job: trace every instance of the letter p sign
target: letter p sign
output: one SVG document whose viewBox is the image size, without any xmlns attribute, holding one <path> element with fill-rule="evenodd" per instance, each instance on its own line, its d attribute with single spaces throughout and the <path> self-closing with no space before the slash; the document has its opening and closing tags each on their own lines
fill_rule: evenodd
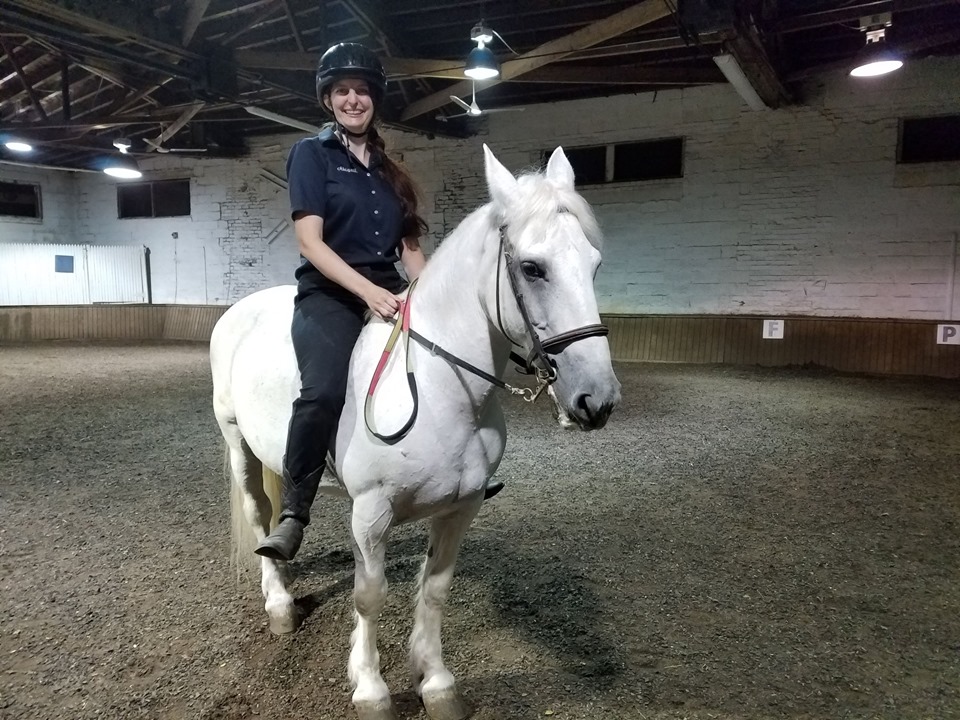
<svg viewBox="0 0 960 720">
<path fill-rule="evenodd" d="M 941 324 L 937 326 L 937 344 L 960 345 L 960 325 L 953 325 Z"/>
</svg>

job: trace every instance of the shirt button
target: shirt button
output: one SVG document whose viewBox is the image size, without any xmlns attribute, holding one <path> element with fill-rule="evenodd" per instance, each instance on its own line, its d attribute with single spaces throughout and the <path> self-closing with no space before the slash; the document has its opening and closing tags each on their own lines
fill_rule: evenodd
<svg viewBox="0 0 960 720">
<path fill-rule="evenodd" d="M 370 173 L 368 171 L 366 174 L 367 177 L 370 177 Z"/>
<path fill-rule="evenodd" d="M 375 190 L 371 190 L 371 194 L 376 194 L 376 191 Z"/>
<path fill-rule="evenodd" d="M 379 231 L 375 231 L 374 235 L 379 236 Z"/>
<path fill-rule="evenodd" d="M 378 250 L 377 254 L 378 256 L 382 256 L 382 252 L 379 252 Z"/>
<path fill-rule="evenodd" d="M 374 210 L 374 214 L 376 215 L 380 213 L 379 212 L 378 210 Z"/>
</svg>

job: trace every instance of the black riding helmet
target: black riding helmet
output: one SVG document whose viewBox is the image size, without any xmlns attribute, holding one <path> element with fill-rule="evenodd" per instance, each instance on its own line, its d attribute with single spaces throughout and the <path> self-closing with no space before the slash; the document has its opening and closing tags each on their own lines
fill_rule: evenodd
<svg viewBox="0 0 960 720">
<path fill-rule="evenodd" d="M 319 60 L 316 77 L 317 96 L 325 110 L 329 112 L 322 101 L 323 95 L 335 81 L 345 78 L 361 78 L 369 83 L 375 111 L 379 109 L 386 90 L 386 74 L 377 56 L 369 49 L 359 43 L 340 43 L 329 48 Z"/>
</svg>

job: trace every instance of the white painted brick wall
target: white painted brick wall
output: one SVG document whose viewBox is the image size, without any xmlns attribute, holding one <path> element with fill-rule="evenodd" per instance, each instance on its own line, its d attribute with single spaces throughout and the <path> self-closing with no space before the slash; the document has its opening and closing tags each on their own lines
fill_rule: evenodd
<svg viewBox="0 0 960 720">
<path fill-rule="evenodd" d="M 607 240 L 597 287 L 602 310 L 610 313 L 794 314 L 939 319 L 960 318 L 960 282 L 956 282 L 956 238 L 960 228 L 960 163 L 913 166 L 896 165 L 898 119 L 904 117 L 960 112 L 960 61 L 942 59 L 913 63 L 898 74 L 864 83 L 840 75 L 804 88 L 802 105 L 776 111 L 751 113 L 729 85 L 529 107 L 524 113 L 490 116 L 485 137 L 463 142 L 435 142 L 431 150 L 437 168 L 449 167 L 455 192 L 443 196 L 446 231 L 472 208 L 472 203 L 457 204 L 457 194 L 474 199 L 483 193 L 480 143 L 486 141 L 511 170 L 523 167 L 544 148 L 636 141 L 681 135 L 686 138 L 683 179 L 586 187 L 580 189 L 596 210 Z"/>
<path fill-rule="evenodd" d="M 527 107 L 526 112 L 491 115 L 476 137 L 461 141 L 385 132 L 389 150 L 401 156 L 424 190 L 423 213 L 432 227 L 427 252 L 485 198 L 481 144 L 486 141 L 505 165 L 516 172 L 538 161 L 540 149 L 644 140 L 681 135 L 685 137 L 684 178 L 581 188 L 594 207 L 606 235 L 604 262 L 596 283 L 602 311 L 627 313 L 792 314 L 960 320 L 960 282 L 955 282 L 957 234 L 960 230 L 960 162 L 908 167 L 896 165 L 898 118 L 960 112 L 960 63 L 953 58 L 913 62 L 895 75 L 862 82 L 838 75 L 803 88 L 803 104 L 776 111 L 750 112 L 731 87 L 724 85 Z M 141 244 L 151 248 L 154 302 L 231 302 L 260 287 L 291 281 L 298 255 L 291 227 L 269 243 L 265 238 L 288 215 L 287 193 L 261 176 L 261 167 L 283 176 L 285 155 L 298 134 L 259 139 L 252 157 L 238 161 L 161 157 L 144 164 L 148 179 L 191 177 L 192 218 L 117 220 L 115 180 L 93 175 L 43 174 L 46 210 L 61 218 L 56 225 L 45 220 L 36 242 L 73 229 L 69 242 Z M 0 223 L 0 241 L 15 239 L 20 223 Z"/>
<path fill-rule="evenodd" d="M 263 237 L 289 214 L 286 191 L 261 177 L 262 168 L 283 176 L 285 157 L 291 138 L 259 140 L 254 156 L 240 160 L 157 157 L 141 161 L 145 179 L 191 179 L 191 216 L 156 219 L 117 219 L 116 181 L 106 176 L 84 176 L 78 190 L 81 216 L 78 230 L 80 242 L 145 245 L 150 249 L 153 301 L 160 303 L 193 303 L 228 304 L 260 288 L 292 281 L 292 273 L 298 258 L 292 231 L 289 227 L 270 244 Z"/>
</svg>

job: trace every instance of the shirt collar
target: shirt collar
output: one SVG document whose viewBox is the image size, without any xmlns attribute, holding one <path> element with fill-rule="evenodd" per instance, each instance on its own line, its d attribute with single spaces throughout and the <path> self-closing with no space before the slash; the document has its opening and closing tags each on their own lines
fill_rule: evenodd
<svg viewBox="0 0 960 720">
<path fill-rule="evenodd" d="M 333 148 L 339 148 L 352 161 L 353 157 L 337 136 L 332 126 L 328 125 L 322 129 L 317 136 L 322 145 Z M 370 151 L 370 160 L 368 169 L 374 169 L 379 167 L 383 164 L 381 154 L 379 150 L 371 146 Z"/>
</svg>

